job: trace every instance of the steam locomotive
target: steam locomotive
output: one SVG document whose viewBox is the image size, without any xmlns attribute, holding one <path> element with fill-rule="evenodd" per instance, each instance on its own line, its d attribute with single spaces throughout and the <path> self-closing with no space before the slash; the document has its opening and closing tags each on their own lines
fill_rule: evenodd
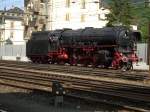
<svg viewBox="0 0 150 112">
<path fill-rule="evenodd" d="M 139 32 L 132 31 L 125 27 L 114 27 L 94 28 L 90 27 L 83 29 L 74 30 L 70 29 L 64 29 L 49 31 L 43 31 L 33 32 L 30 41 L 29 39 L 26 45 L 26 52 L 27 56 L 32 62 L 37 63 L 54 63 L 61 64 L 68 63 L 71 65 L 75 65 L 80 64 L 84 66 L 88 66 L 91 65 L 94 67 L 99 67 L 99 66 L 103 67 L 108 68 L 112 67 L 116 69 L 120 69 L 124 68 L 128 70 L 132 68 L 132 63 L 138 61 L 138 58 L 136 54 L 136 43 L 140 40 L 141 36 Z"/>
</svg>

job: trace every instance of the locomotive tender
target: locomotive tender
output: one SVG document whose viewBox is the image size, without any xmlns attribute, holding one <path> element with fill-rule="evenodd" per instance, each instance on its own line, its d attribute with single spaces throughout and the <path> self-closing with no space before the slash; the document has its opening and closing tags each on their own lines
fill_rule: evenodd
<svg viewBox="0 0 150 112">
<path fill-rule="evenodd" d="M 141 39 L 140 38 L 141 36 L 139 32 L 135 32 L 131 31 L 125 27 L 119 27 L 113 27 L 97 28 L 87 27 L 89 28 L 75 30 L 69 29 L 65 29 L 50 31 L 43 31 L 33 32 L 30 40 L 28 40 L 26 47 L 26 52 L 27 56 L 32 62 L 37 63 L 56 63 L 60 64 L 65 63 L 69 63 L 70 65 L 74 65 L 81 64 L 85 66 L 91 65 L 94 67 L 101 66 L 106 68 L 111 67 L 116 68 L 114 69 L 124 68 L 128 69 L 128 70 L 132 68 L 132 63 L 139 60 L 136 54 L 136 42 Z"/>
</svg>

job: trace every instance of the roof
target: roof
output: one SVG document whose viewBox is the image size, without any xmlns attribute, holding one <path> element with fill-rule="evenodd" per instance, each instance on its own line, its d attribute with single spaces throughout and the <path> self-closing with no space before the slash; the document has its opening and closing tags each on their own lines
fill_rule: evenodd
<svg viewBox="0 0 150 112">
<path fill-rule="evenodd" d="M 7 10 L 0 10 L 0 14 L 1 13 L 5 14 L 3 16 L 6 18 L 4 19 L 17 20 L 23 20 L 23 15 L 24 11 L 21 9 L 17 7 L 14 7 L 14 8 Z"/>
<path fill-rule="evenodd" d="M 4 9 L 5 10 L 0 10 L 1 13 L 4 12 L 12 13 L 23 14 L 24 12 L 25 11 L 17 7 L 15 7 L 13 8 L 8 10 Z"/>
<path fill-rule="evenodd" d="M 25 12 L 21 9 L 17 7 L 15 7 L 13 8 L 8 10 L 5 12 L 16 13 L 20 13 L 21 14 Z"/>
</svg>

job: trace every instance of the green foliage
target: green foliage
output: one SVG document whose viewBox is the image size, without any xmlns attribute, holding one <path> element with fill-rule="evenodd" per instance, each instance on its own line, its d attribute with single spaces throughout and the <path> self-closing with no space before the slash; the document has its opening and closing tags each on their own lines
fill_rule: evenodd
<svg viewBox="0 0 150 112">
<path fill-rule="evenodd" d="M 110 10 L 110 12 L 107 16 L 107 20 L 109 21 L 107 25 L 108 26 L 114 26 L 116 24 L 121 24 L 125 26 L 129 27 L 129 26 L 131 23 L 133 18 L 132 15 L 132 11 L 131 0 L 111 0 L 111 2 L 109 2 Z"/>
<path fill-rule="evenodd" d="M 134 17 L 134 22 L 138 25 L 138 29 L 142 32 L 142 38 L 143 36 L 142 40 L 145 41 L 147 40 L 149 31 L 147 30 L 149 30 L 148 27 L 150 20 L 150 7 L 145 7 L 145 4 L 143 3 L 144 4 L 136 5 L 133 11 L 133 14 L 135 18 Z"/>
<path fill-rule="evenodd" d="M 116 24 L 122 23 L 122 25 L 129 26 L 130 24 L 137 25 L 139 30 L 142 32 L 142 38 L 143 36 L 142 41 L 145 42 L 147 40 L 149 31 L 148 32 L 149 28 L 148 30 L 148 25 L 150 21 L 150 6 L 146 5 L 144 2 L 144 0 L 105 0 L 105 2 L 109 4 L 111 13 L 107 15 L 109 23 L 108 22 L 107 26 L 112 26 Z M 148 7 L 145 7 L 146 6 Z"/>
</svg>

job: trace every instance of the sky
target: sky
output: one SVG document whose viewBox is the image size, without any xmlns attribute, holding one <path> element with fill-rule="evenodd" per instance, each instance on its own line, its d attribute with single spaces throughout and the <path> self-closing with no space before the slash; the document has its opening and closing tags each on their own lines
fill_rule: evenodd
<svg viewBox="0 0 150 112">
<path fill-rule="evenodd" d="M 0 0 L 0 10 L 3 10 L 6 6 L 6 9 L 9 9 L 14 7 L 18 7 L 23 9 L 24 5 L 24 0 Z"/>
</svg>

